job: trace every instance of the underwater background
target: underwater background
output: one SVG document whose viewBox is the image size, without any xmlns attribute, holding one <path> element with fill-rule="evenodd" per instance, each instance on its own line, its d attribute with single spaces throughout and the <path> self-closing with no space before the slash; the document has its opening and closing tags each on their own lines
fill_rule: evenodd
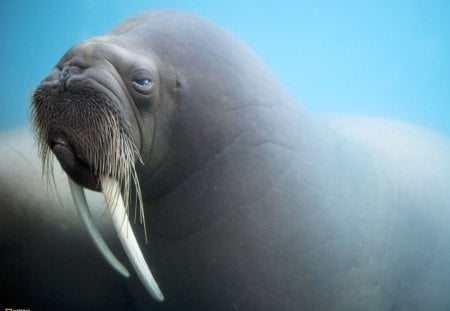
<svg viewBox="0 0 450 311">
<path fill-rule="evenodd" d="M 304 1 L 300 0 L 282 1 L 107 1 L 93 0 L 71 1 L 45 1 L 1 0 L 0 5 L 0 43 L 0 131 L 24 125 L 28 119 L 29 98 L 33 90 L 72 45 L 87 38 L 105 33 L 126 17 L 145 10 L 170 9 L 189 11 L 207 18 L 232 32 L 253 50 L 306 109 L 318 113 L 343 113 L 367 115 L 402 120 L 430 128 L 450 137 L 450 1 L 399 0 L 395 1 Z"/>
</svg>

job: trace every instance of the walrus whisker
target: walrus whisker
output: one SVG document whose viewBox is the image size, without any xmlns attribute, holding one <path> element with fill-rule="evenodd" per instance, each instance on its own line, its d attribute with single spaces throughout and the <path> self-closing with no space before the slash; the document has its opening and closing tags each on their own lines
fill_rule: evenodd
<svg viewBox="0 0 450 311">
<path fill-rule="evenodd" d="M 95 224 L 91 213 L 89 209 L 83 189 L 77 184 L 69 177 L 68 180 L 72 196 L 79 215 L 87 230 L 92 241 L 102 255 L 109 264 L 118 272 L 125 277 L 129 277 L 130 275 L 126 267 L 122 265 L 109 248 L 99 232 L 98 231 Z"/>
<path fill-rule="evenodd" d="M 45 131 L 42 129 L 43 125 L 42 121 L 38 122 L 38 124 L 34 123 L 34 127 L 36 135 L 38 139 L 37 144 L 38 153 L 42 160 L 41 167 L 42 174 L 41 177 L 45 180 L 46 188 L 48 195 L 52 195 L 52 190 L 54 190 L 54 194 L 60 206 L 65 208 L 65 204 L 61 198 L 56 185 L 54 170 L 54 158 L 52 153 L 48 145 L 40 143 L 44 136 Z M 36 112 L 32 108 L 30 117 L 36 120 Z"/>
<path fill-rule="evenodd" d="M 164 297 L 145 260 L 135 237 L 133 230 L 125 230 L 132 225 L 130 225 L 125 206 L 120 193 L 120 186 L 118 182 L 113 179 L 108 177 L 101 178 L 102 189 L 108 206 L 110 211 L 115 211 L 111 213 L 114 225 L 118 234 L 119 238 L 126 253 L 139 278 L 154 299 L 158 301 L 163 301 Z M 117 200 L 110 197 L 110 193 L 118 193 Z M 125 221 L 126 229 L 124 230 L 123 222 Z"/>
<path fill-rule="evenodd" d="M 57 187 L 55 178 L 54 169 L 54 159 L 52 153 L 48 152 L 46 159 L 43 164 L 41 179 L 42 177 L 45 181 L 46 185 L 46 190 L 48 195 L 54 195 L 59 204 L 63 209 L 66 207 L 58 191 L 58 187 Z"/>
</svg>

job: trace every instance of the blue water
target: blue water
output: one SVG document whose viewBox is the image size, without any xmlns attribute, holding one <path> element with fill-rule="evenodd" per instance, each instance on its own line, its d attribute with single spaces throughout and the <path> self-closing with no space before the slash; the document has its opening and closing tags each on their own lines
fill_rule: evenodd
<svg viewBox="0 0 450 311">
<path fill-rule="evenodd" d="M 106 32 L 115 24 L 128 16 L 141 11 L 165 8 L 185 10 L 199 14 L 223 26 L 238 36 L 252 48 L 307 110 L 320 113 L 347 113 L 380 116 L 404 120 L 433 129 L 450 136 L 450 5 L 450 1 L 356 1 L 319 1 L 283 1 L 281 6 L 280 1 L 103 1 L 45 1 L 3 0 L 0 5 L 1 22 L 0 33 L 1 40 L 0 71 L 0 130 L 17 127 L 27 122 L 29 96 L 34 88 L 70 46 L 84 39 Z"/>
</svg>

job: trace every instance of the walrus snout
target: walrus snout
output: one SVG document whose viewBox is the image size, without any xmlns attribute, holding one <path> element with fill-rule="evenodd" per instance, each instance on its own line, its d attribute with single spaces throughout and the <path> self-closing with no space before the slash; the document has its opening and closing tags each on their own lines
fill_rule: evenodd
<svg viewBox="0 0 450 311">
<path fill-rule="evenodd" d="M 68 141 L 64 136 L 60 134 L 51 139 L 49 143 L 51 149 L 57 158 L 65 172 L 69 175 L 72 180 L 86 188 L 96 191 L 101 191 L 99 184 L 98 179 L 92 172 L 88 165 L 74 150 Z"/>
<path fill-rule="evenodd" d="M 38 134 L 38 141 L 41 147 L 41 154 L 45 157 L 47 150 L 51 150 L 58 160 L 65 172 L 76 182 L 86 188 L 96 191 L 101 191 L 98 175 L 101 161 L 105 162 L 109 151 L 108 146 L 108 140 L 104 137 L 108 135 L 108 129 L 107 125 L 114 116 L 114 103 L 108 96 L 91 87 L 80 85 L 69 87 L 70 80 L 78 78 L 79 69 L 72 67 L 61 71 L 57 68 L 53 70 L 34 92 L 32 106 L 34 110 L 34 124 Z"/>
</svg>

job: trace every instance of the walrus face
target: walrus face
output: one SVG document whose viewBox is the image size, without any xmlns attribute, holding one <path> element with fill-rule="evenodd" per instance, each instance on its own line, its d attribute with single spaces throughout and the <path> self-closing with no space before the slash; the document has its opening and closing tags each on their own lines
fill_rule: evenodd
<svg viewBox="0 0 450 311">
<path fill-rule="evenodd" d="M 139 109 L 149 103 L 156 94 L 157 75 L 151 64 L 135 61 L 137 57 L 125 49 L 115 45 L 95 40 L 91 40 L 74 47 L 65 55 L 50 74 L 43 80 L 34 93 L 32 99 L 33 119 L 40 146 L 41 156 L 46 160 L 50 150 L 55 154 L 64 169 L 73 180 L 84 187 L 99 191 L 99 176 L 111 176 L 122 181 L 134 168 L 140 146 Z"/>
<path fill-rule="evenodd" d="M 106 259 L 117 271 L 125 276 L 129 276 L 127 269 L 121 265 L 109 250 L 94 225 L 81 187 L 99 191 L 103 191 L 121 242 L 139 277 L 152 295 L 159 301 L 164 299 L 147 265 L 133 233 L 125 229 L 131 226 L 123 223 L 128 221 L 128 209 L 132 183 L 140 210 L 141 220 L 145 225 L 144 210 L 135 164 L 140 157 L 139 150 L 143 147 L 141 136 L 143 129 L 141 120 L 159 96 L 159 77 L 153 62 L 116 44 L 109 42 L 107 37 L 98 37 L 77 45 L 66 54 L 37 88 L 32 97 L 32 118 L 45 171 L 50 171 L 51 154 L 54 154 L 69 177 L 69 182 L 74 200 L 81 216 L 95 244 Z M 146 144 L 153 144 L 146 139 Z"/>
</svg>

